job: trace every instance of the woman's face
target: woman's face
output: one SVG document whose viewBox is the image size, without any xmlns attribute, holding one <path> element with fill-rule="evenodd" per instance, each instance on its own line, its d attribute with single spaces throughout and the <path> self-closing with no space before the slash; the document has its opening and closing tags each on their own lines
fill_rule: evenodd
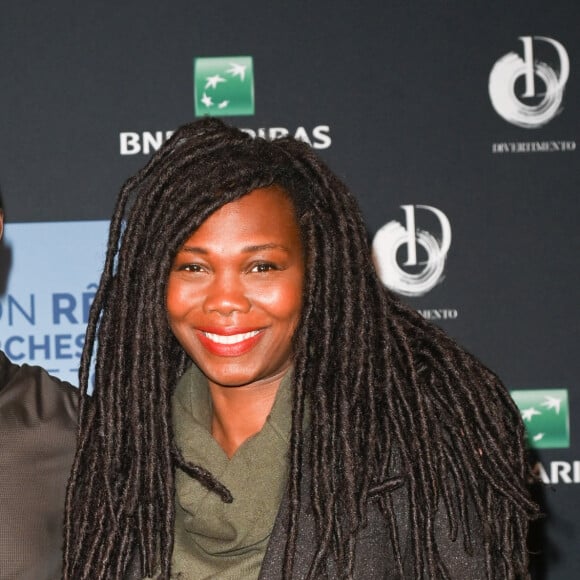
<svg viewBox="0 0 580 580">
<path fill-rule="evenodd" d="M 300 317 L 304 271 L 303 249 L 292 203 L 279 187 L 272 186 L 255 190 L 238 200 L 225 205 L 211 215 L 185 243 L 175 257 L 168 280 L 167 299 L 168 318 L 172 331 L 184 349 L 213 384 L 230 387 L 266 383 L 281 378 L 291 363 L 292 356 L 291 341 Z"/>
</svg>

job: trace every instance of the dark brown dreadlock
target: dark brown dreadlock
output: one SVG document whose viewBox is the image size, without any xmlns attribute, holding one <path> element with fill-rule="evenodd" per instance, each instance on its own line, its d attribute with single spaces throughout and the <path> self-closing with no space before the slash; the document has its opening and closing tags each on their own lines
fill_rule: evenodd
<svg viewBox="0 0 580 580">
<path fill-rule="evenodd" d="M 284 575 L 291 577 L 301 501 L 301 461 L 310 463 L 313 483 L 311 497 L 318 542 L 310 578 L 319 578 L 332 557 L 341 577 L 352 578 L 356 532 L 364 525 L 369 498 L 376 497 L 387 521 L 395 521 L 390 494 L 402 481 L 408 494 L 414 578 L 447 578 L 447 572 L 437 550 L 433 522 L 439 506 L 445 507 L 451 538 L 461 534 L 468 549 L 472 540 L 465 506 L 471 502 L 482 529 L 488 578 L 517 578 L 527 576 L 526 532 L 536 508 L 527 495 L 523 428 L 518 411 L 496 376 L 439 330 L 396 299 L 378 280 L 371 261 L 365 228 L 357 204 L 344 185 L 305 145 L 289 138 L 271 142 L 252 138 L 216 120 L 207 119 L 182 127 L 122 189 L 111 225 L 105 268 L 91 312 L 79 375 L 82 395 L 79 445 L 67 493 L 64 580 L 124 578 L 133 560 L 148 577 L 158 565 L 163 579 L 169 579 L 174 529 L 174 475 L 177 466 L 228 502 L 231 494 L 204 468 L 186 463 L 174 443 L 170 406 L 173 389 L 189 361 L 168 327 L 165 306 L 166 283 L 173 258 L 180 246 L 215 210 L 257 188 L 278 184 L 288 193 L 295 206 L 306 256 L 303 309 L 294 340 L 294 390 L 288 491 L 290 506 Z M 94 397 L 86 396 L 94 357 Z M 394 449 L 399 459 L 398 480 L 389 461 Z M 403 570 L 399 546 L 393 546 L 399 570 Z M 309 429 L 303 429 L 305 412 L 309 414 Z"/>
</svg>

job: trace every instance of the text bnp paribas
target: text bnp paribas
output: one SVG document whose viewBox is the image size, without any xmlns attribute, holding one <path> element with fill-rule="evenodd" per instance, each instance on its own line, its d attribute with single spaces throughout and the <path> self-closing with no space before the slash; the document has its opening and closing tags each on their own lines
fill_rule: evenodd
<svg viewBox="0 0 580 580">
<path fill-rule="evenodd" d="M 271 140 L 290 135 L 299 140 L 306 142 L 315 149 L 328 149 L 332 143 L 329 125 L 318 125 L 311 128 L 300 126 L 292 130 L 284 127 L 249 128 L 241 128 L 251 136 Z M 174 131 L 168 130 L 164 131 L 120 132 L 119 137 L 120 155 L 124 156 L 140 154 L 147 155 L 159 149 L 167 139 L 171 137 Z"/>
</svg>

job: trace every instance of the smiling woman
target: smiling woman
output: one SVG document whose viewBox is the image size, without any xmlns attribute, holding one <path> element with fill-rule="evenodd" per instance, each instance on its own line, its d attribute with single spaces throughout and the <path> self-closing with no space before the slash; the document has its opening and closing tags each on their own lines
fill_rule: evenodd
<svg viewBox="0 0 580 580">
<path fill-rule="evenodd" d="M 183 348 L 207 378 L 213 407 L 212 434 L 230 458 L 246 439 L 261 430 L 271 409 L 280 384 L 292 363 L 292 339 L 300 317 L 304 267 L 300 233 L 290 198 L 278 187 L 266 187 L 255 191 L 220 208 L 200 226 L 178 251 L 169 274 L 167 293 L 167 311 L 171 330 Z"/>
<path fill-rule="evenodd" d="M 353 196 L 306 145 L 288 137 L 270 143 L 208 118 L 181 128 L 122 190 L 113 219 L 104 273 L 92 308 L 82 361 L 80 439 L 67 495 L 64 579 L 106 578 L 357 578 L 503 579 L 527 577 L 526 529 L 537 508 L 528 497 L 523 428 L 518 411 L 498 378 L 441 331 L 406 306 L 381 285 L 373 267 L 362 217 Z M 95 363 L 94 397 L 88 398 L 89 368 Z"/>
</svg>

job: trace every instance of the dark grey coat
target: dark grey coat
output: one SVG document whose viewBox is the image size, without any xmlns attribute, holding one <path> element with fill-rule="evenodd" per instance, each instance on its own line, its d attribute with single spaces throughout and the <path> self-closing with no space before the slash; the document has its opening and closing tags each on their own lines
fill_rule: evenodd
<svg viewBox="0 0 580 580">
<path fill-rule="evenodd" d="M 409 536 L 407 495 L 404 487 L 393 492 L 393 498 L 404 567 L 404 577 L 399 574 L 391 544 L 391 534 L 384 519 L 375 503 L 371 502 L 368 512 L 368 525 L 359 536 L 355 554 L 355 572 L 354 577 L 358 580 L 406 579 L 415 580 L 410 558 L 411 544 Z M 442 514 L 435 524 L 435 533 L 439 552 L 453 580 L 477 580 L 486 578 L 485 571 L 485 559 L 478 527 L 471 521 L 472 537 L 476 553 L 471 557 L 465 553 L 461 537 L 455 542 L 451 542 L 448 537 L 446 516 L 443 509 Z M 260 573 L 259 580 L 276 580 L 281 578 L 285 544 L 288 509 L 288 498 L 284 499 L 278 514 Z M 297 547 L 292 578 L 298 580 L 305 579 L 315 554 L 314 518 L 311 510 L 307 510 L 300 517 Z M 303 502 L 307 501 L 308 489 L 303 489 Z M 329 578 L 336 577 L 329 567 Z"/>
</svg>

